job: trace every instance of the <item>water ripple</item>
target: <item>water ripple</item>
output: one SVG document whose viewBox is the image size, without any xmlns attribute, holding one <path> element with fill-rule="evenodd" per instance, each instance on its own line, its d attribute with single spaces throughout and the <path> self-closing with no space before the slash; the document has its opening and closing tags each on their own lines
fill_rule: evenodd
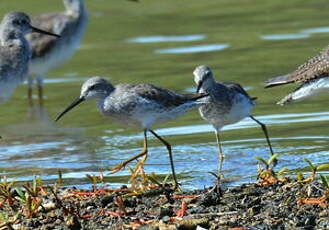
<svg viewBox="0 0 329 230">
<path fill-rule="evenodd" d="M 207 36 L 202 34 L 198 34 L 196 35 L 189 35 L 171 36 L 150 36 L 138 37 L 127 39 L 127 42 L 134 43 L 148 43 L 167 42 L 184 42 L 201 40 L 205 39 Z"/>
<path fill-rule="evenodd" d="M 310 34 L 304 33 L 298 33 L 294 34 L 280 34 L 264 35 L 260 36 L 261 39 L 266 40 L 285 40 L 298 39 L 302 39 L 310 37 Z"/>
<path fill-rule="evenodd" d="M 320 27 L 316 28 L 313 28 L 305 29 L 300 32 L 304 33 L 312 34 L 315 33 L 325 33 L 329 32 L 329 27 Z"/>
<path fill-rule="evenodd" d="M 208 52 L 222 50 L 223 50 L 229 47 L 231 45 L 227 44 L 211 44 L 207 45 L 200 45 L 196 46 L 180 47 L 164 49 L 158 49 L 153 52 L 160 54 L 169 53 L 191 53 Z"/>
</svg>

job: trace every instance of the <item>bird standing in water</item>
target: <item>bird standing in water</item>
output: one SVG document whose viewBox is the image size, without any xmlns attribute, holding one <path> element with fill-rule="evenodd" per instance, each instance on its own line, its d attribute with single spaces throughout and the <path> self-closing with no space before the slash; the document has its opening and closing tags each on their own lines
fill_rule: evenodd
<svg viewBox="0 0 329 230">
<path fill-rule="evenodd" d="M 200 93 L 180 94 L 172 92 L 166 89 L 160 88 L 150 84 L 125 84 L 113 85 L 104 79 L 99 77 L 93 77 L 86 81 L 82 87 L 80 97 L 78 98 L 54 119 L 58 121 L 63 115 L 82 102 L 91 99 L 97 99 L 97 106 L 101 113 L 126 126 L 136 126 L 143 129 L 144 137 L 144 147 L 141 152 L 118 165 L 113 170 L 113 172 L 118 171 L 124 167 L 130 162 L 148 153 L 147 131 L 154 135 L 159 141 L 165 145 L 168 151 L 172 173 L 174 181 L 174 187 L 177 188 L 178 184 L 175 172 L 174 163 L 172 155 L 171 145 L 152 129 L 152 125 L 169 121 L 174 120 L 183 115 L 188 111 L 203 103 L 203 98 L 208 94 Z"/>
<path fill-rule="evenodd" d="M 206 93 L 210 95 L 204 99 L 206 103 L 199 107 L 199 111 L 202 118 L 210 123 L 214 127 L 215 131 L 219 155 L 219 166 L 218 171 L 221 176 L 224 158 L 224 156 L 221 145 L 219 131 L 226 125 L 237 123 L 245 117 L 249 117 L 261 126 L 271 153 L 273 155 L 272 147 L 269 138 L 266 126 L 250 114 L 255 104 L 256 98 L 250 97 L 244 89 L 239 84 L 228 82 L 216 82 L 213 76 L 213 74 L 210 68 L 200 64 L 194 71 L 194 80 L 197 86 L 197 93 Z"/>
<path fill-rule="evenodd" d="M 50 70 L 61 65 L 71 57 L 79 46 L 87 26 L 88 18 L 88 13 L 83 0 L 64 0 L 65 12 L 56 12 L 44 14 L 33 18 L 33 23 L 39 27 L 57 34 L 61 35 L 61 37 L 57 38 L 41 35 L 32 34 L 27 36 L 27 37 L 32 49 L 32 57 L 28 80 L 28 97 L 31 104 L 32 102 L 32 90 L 34 78 L 36 78 L 38 89 L 38 95 L 40 104 L 42 104 L 43 98 L 43 78 Z"/>
<path fill-rule="evenodd" d="M 4 102 L 8 100 L 14 92 L 15 88 L 25 80 L 28 73 L 29 64 L 31 57 L 31 50 L 30 46 L 24 35 L 35 32 L 53 36 L 58 37 L 58 35 L 44 31 L 32 26 L 29 16 L 22 12 L 10 12 L 5 15 L 1 23 L 0 28 L 0 102 Z"/>
</svg>

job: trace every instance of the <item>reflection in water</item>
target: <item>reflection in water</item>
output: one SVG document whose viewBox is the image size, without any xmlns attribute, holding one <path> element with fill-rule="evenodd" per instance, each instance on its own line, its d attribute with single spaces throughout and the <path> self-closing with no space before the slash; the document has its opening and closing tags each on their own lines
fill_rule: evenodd
<svg viewBox="0 0 329 230">
<path fill-rule="evenodd" d="M 38 104 L 37 105 L 33 104 L 28 107 L 28 113 L 27 111 L 28 116 L 27 116 L 29 120 L 33 122 L 33 121 L 39 123 L 49 123 L 49 116 L 45 107 Z"/>
<path fill-rule="evenodd" d="M 223 50 L 229 47 L 229 44 L 212 44 L 210 45 L 204 45 L 192 46 L 182 47 L 163 49 L 158 49 L 153 52 L 161 54 L 166 53 L 192 53 L 205 52 L 209 52 L 214 51 Z"/>
<path fill-rule="evenodd" d="M 206 35 L 200 34 L 196 35 L 190 35 L 172 36 L 155 36 L 143 37 L 139 37 L 127 39 L 127 42 L 136 43 L 147 43 L 166 42 L 184 42 L 193 41 L 202 40 L 206 38 Z"/>
<path fill-rule="evenodd" d="M 266 40 L 283 40 L 298 39 L 302 39 L 310 37 L 310 34 L 304 33 L 299 33 L 295 34 L 280 34 L 264 35 L 260 36 L 261 39 Z"/>
</svg>

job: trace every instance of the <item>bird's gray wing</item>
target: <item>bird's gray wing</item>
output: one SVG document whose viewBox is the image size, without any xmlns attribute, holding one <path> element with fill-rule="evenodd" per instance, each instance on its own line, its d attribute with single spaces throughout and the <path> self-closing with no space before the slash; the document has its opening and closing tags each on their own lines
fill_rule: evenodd
<svg viewBox="0 0 329 230">
<path fill-rule="evenodd" d="M 46 14 L 41 15 L 32 19 L 32 25 L 46 31 L 61 35 L 64 30 L 66 25 L 67 25 L 67 21 L 71 20 L 71 17 L 61 12 L 52 13 Z M 26 36 L 31 46 L 32 52 L 32 58 L 42 57 L 50 51 L 54 46 L 56 42 L 60 38 L 43 34 L 37 33 L 31 33 Z"/>
<path fill-rule="evenodd" d="M 200 98 L 207 96 L 207 94 L 193 93 L 183 94 L 179 94 L 166 89 L 160 88 L 150 84 L 137 84 L 133 85 L 130 85 L 130 86 L 134 93 L 143 98 L 150 100 L 152 100 L 162 106 L 167 107 L 175 107 L 181 105 L 190 101 L 194 101 Z"/>
<path fill-rule="evenodd" d="M 242 94 L 249 98 L 250 100 L 254 100 L 258 99 L 255 97 L 251 97 L 244 89 L 240 84 L 231 82 L 222 82 L 221 84 L 225 85 L 229 90 L 234 90 L 234 91 Z"/>
</svg>

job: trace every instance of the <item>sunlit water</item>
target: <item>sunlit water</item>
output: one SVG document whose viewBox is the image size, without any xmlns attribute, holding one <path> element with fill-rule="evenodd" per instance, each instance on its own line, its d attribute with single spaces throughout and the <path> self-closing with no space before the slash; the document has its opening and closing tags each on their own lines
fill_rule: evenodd
<svg viewBox="0 0 329 230">
<path fill-rule="evenodd" d="M 267 10 L 266 23 L 262 15 L 254 12 L 262 12 L 269 7 L 261 2 L 239 8 L 228 1 L 186 1 L 190 10 L 184 10 L 177 1 L 169 0 L 165 6 L 159 0 L 136 4 L 129 1 L 87 1 L 86 3 L 91 12 L 88 33 L 78 52 L 70 62 L 50 73 L 45 80 L 45 107 L 40 108 L 35 98 L 33 107 L 28 106 L 26 98 L 26 84 L 19 88 L 10 102 L 1 105 L 0 132 L 2 137 L 0 147 L 0 174 L 19 180 L 30 180 L 35 174 L 52 183 L 57 177 L 60 169 L 67 184 L 80 186 L 90 183 L 84 175 L 104 173 L 108 185 L 118 186 L 128 181 L 130 171 L 126 169 L 115 174 L 109 174 L 110 168 L 140 151 L 142 147 L 142 134 L 140 130 L 123 127 L 101 116 L 97 111 L 93 101 L 86 102 L 68 114 L 58 124 L 53 122 L 55 116 L 78 96 L 82 82 L 94 75 L 105 76 L 116 84 L 120 82 L 147 82 L 180 92 L 195 91 L 192 72 L 197 65 L 204 64 L 213 67 L 215 76 L 219 80 L 240 82 L 252 96 L 258 96 L 258 104 L 254 110 L 255 117 L 267 125 L 275 153 L 280 153 L 278 169 L 285 167 L 291 169 L 305 168 L 306 164 L 302 159 L 306 157 L 316 164 L 328 163 L 329 117 L 327 95 L 300 103 L 282 107 L 274 104 L 293 88 L 263 89 L 262 82 L 268 78 L 291 71 L 327 44 L 327 34 L 316 35 L 326 31 L 316 5 L 299 7 L 313 9 L 305 15 L 305 11 L 298 11 L 299 4 L 293 6 L 294 11 L 279 12 Z M 216 143 L 213 128 L 200 118 L 196 110 L 176 121 L 153 128 L 172 144 L 176 170 L 180 181 L 185 188 L 200 188 L 213 184 L 215 180 L 208 172 L 216 172 L 218 164 Z M 255 180 L 257 162 L 255 156 L 269 157 L 269 151 L 261 127 L 247 118 L 236 124 L 227 126 L 221 132 L 222 145 L 225 155 L 225 181 L 232 185 Z M 166 148 L 149 135 L 149 155 L 145 168 L 146 172 L 165 176 L 171 172 Z M 22 9 L 35 14 L 45 11 L 62 9 L 61 3 L 54 1 L 53 5 L 41 0 L 33 0 L 33 7 Z M 2 12 L 23 8 L 17 1 L 4 0 Z M 284 5 L 283 1 L 273 1 L 273 10 Z M 300 38 L 303 45 L 296 44 L 295 40 Z M 312 22 L 302 20 L 312 17 Z"/>
</svg>

